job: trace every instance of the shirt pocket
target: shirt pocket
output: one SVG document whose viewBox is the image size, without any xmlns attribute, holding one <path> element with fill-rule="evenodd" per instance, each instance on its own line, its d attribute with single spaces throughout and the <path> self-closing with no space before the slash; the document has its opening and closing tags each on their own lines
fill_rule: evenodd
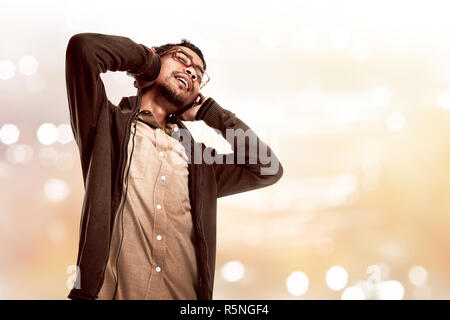
<svg viewBox="0 0 450 320">
<path fill-rule="evenodd" d="M 130 171 L 130 176 L 135 179 L 144 179 L 147 175 L 148 168 L 151 161 L 152 150 L 153 146 L 149 139 L 142 136 L 135 136 L 135 141 L 134 150 L 132 153 Z"/>
</svg>

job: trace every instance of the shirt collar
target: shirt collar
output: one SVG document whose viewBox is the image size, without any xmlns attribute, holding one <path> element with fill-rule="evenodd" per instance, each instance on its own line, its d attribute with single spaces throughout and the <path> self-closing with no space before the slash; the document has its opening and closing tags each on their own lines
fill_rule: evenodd
<svg viewBox="0 0 450 320">
<path fill-rule="evenodd" d="M 166 134 L 171 135 L 175 129 L 176 132 L 178 129 L 178 125 L 174 123 L 168 122 L 166 122 L 166 127 L 164 128 L 157 122 L 153 114 L 150 110 L 142 109 L 139 111 L 138 118 L 140 119 L 145 123 L 154 129 L 159 128 L 165 132 Z"/>
</svg>

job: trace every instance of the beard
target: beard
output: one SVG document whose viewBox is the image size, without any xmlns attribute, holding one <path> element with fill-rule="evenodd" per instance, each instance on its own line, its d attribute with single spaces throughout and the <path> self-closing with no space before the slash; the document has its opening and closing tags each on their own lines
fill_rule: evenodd
<svg viewBox="0 0 450 320">
<path fill-rule="evenodd" d="M 156 88 L 158 89 L 160 93 L 168 102 L 172 104 L 178 109 L 180 109 L 185 106 L 186 102 L 186 96 L 178 90 L 178 87 L 173 84 L 172 85 L 171 79 L 172 75 L 164 81 L 157 83 L 155 83 Z"/>
</svg>

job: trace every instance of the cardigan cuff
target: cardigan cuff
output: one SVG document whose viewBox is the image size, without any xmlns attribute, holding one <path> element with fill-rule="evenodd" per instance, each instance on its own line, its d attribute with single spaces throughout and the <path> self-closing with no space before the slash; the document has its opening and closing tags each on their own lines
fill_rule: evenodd
<svg viewBox="0 0 450 320">
<path fill-rule="evenodd" d="M 215 122 L 221 122 L 216 120 L 220 119 L 219 115 L 223 115 L 223 114 L 225 110 L 216 103 L 213 98 L 209 97 L 202 105 L 198 111 L 195 117 L 196 120 L 202 120 L 207 124 L 213 127 L 216 127 L 220 124 Z"/>
</svg>

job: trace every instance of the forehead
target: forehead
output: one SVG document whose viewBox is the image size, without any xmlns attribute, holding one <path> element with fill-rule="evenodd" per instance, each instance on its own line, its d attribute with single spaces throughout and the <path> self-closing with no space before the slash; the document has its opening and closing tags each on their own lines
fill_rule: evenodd
<svg viewBox="0 0 450 320">
<path fill-rule="evenodd" d="M 193 61 L 196 65 L 201 66 L 204 70 L 204 66 L 202 61 L 200 57 L 191 49 L 187 47 L 183 46 L 176 46 L 172 48 L 178 48 L 182 50 L 188 54 L 192 57 Z"/>
</svg>

